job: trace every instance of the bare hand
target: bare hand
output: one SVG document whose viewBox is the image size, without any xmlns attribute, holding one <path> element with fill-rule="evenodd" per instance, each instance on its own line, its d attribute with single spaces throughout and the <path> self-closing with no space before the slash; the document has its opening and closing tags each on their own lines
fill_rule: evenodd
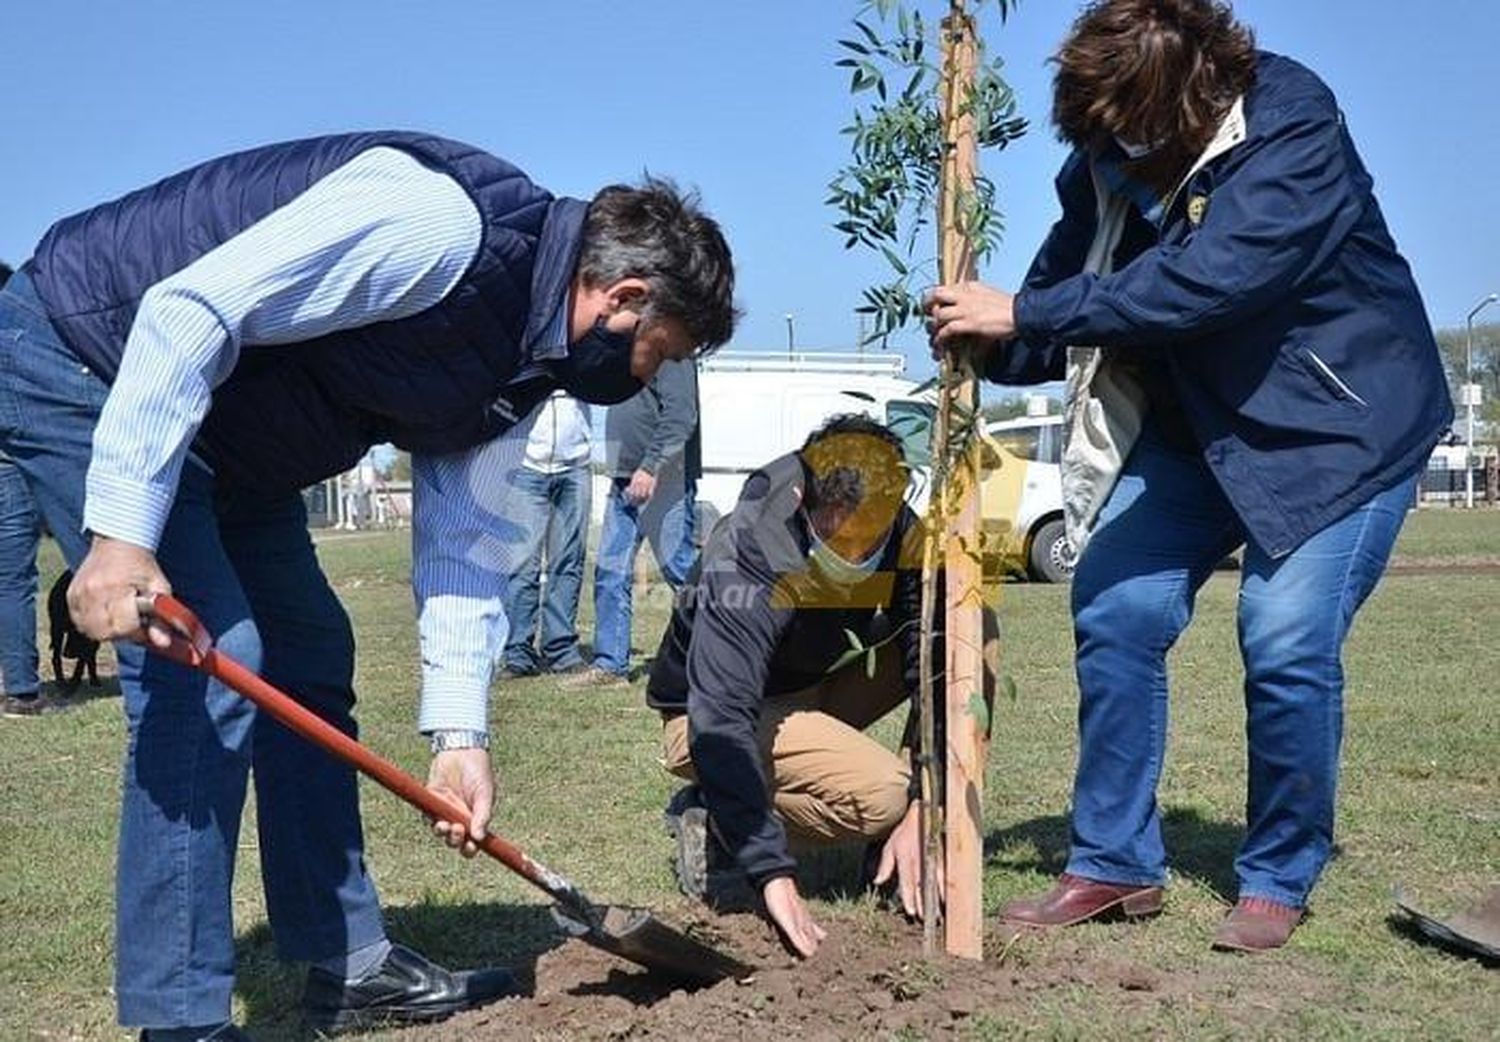
<svg viewBox="0 0 1500 1042">
<path fill-rule="evenodd" d="M 482 748 L 448 750 L 435 754 L 429 770 L 428 789 L 463 808 L 468 820 L 467 826 L 447 821 L 433 821 L 433 829 L 451 848 L 458 849 L 464 857 L 473 857 L 478 851 L 477 841 L 484 839 L 494 806 L 495 785 L 488 752 Z"/>
<path fill-rule="evenodd" d="M 965 282 L 935 287 L 924 301 L 924 309 L 929 316 L 927 324 L 935 352 L 950 347 L 955 339 L 971 338 L 990 343 L 1008 340 L 1016 335 L 1013 295 L 977 282 Z"/>
<path fill-rule="evenodd" d="M 912 801 L 904 818 L 885 842 L 874 883 L 878 887 L 887 883 L 894 874 L 903 910 L 909 917 L 922 918 L 925 911 L 922 904 L 921 864 L 922 840 L 920 820 L 920 803 Z M 936 891 L 941 894 L 944 888 L 943 877 L 939 868 Z"/>
<path fill-rule="evenodd" d="M 150 550 L 122 541 L 97 535 L 68 588 L 67 601 L 74 625 L 91 640 L 102 641 L 120 638 L 145 639 L 155 646 L 164 648 L 170 644 L 171 635 L 167 628 L 154 624 L 144 628 L 137 607 L 137 598 L 171 593 L 171 586 Z"/>
<path fill-rule="evenodd" d="M 764 885 L 762 895 L 768 914 L 786 941 L 802 958 L 811 958 L 827 934 L 812 918 L 797 889 L 795 880 L 791 877 L 777 877 Z"/>
<path fill-rule="evenodd" d="M 627 503 L 638 506 L 642 505 L 649 501 L 654 493 L 656 485 L 656 477 L 651 473 L 642 469 L 636 469 L 622 494 Z"/>
</svg>

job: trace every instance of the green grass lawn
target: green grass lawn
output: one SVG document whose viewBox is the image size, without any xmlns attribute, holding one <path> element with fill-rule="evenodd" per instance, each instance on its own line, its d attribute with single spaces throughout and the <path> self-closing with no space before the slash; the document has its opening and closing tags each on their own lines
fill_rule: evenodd
<svg viewBox="0 0 1500 1042">
<path fill-rule="evenodd" d="M 1047 990 L 1026 1011 L 980 1012 L 970 1030 L 982 1038 L 1207 1037 L 1445 1039 L 1500 1037 L 1500 979 L 1494 970 L 1409 943 L 1388 925 L 1391 886 L 1399 881 L 1438 909 L 1454 910 L 1500 874 L 1500 718 L 1496 702 L 1500 574 L 1400 575 L 1389 577 L 1367 607 L 1350 645 L 1339 851 L 1315 897 L 1314 916 L 1287 951 L 1250 964 L 1207 952 L 1207 941 L 1232 889 L 1231 861 L 1241 826 L 1244 778 L 1240 676 L 1233 624 L 1235 578 L 1221 573 L 1200 597 L 1198 618 L 1173 660 L 1173 735 L 1161 791 L 1176 873 L 1166 916 L 1146 926 L 1087 925 L 1070 936 L 1079 960 L 1131 960 L 1192 983 L 1185 997 L 1161 1002 L 1150 1019 L 1122 1020 L 1109 992 L 1081 985 Z M 122 727 L 118 698 L 101 697 L 68 714 L 0 723 L 0 1039 L 126 1039 L 113 1025 L 111 899 Z M 636 689 L 602 694 L 562 693 L 542 678 L 498 689 L 491 704 L 503 801 L 495 826 L 605 899 L 650 903 L 674 894 L 658 815 L 672 784 L 655 763 L 659 725 Z M 1047 884 L 1065 857 L 1067 801 L 1075 748 L 1067 595 L 1064 588 L 1012 584 L 1002 594 L 1007 670 L 1018 682 L 1018 699 L 997 707 L 986 798 L 990 856 L 985 878 L 986 906 Z M 417 814 L 372 786 L 364 797 L 369 856 L 395 935 L 460 966 L 519 957 L 546 947 L 551 932 L 535 893 L 492 863 L 460 861 L 429 838 Z M 325 538 L 322 558 L 353 617 L 360 644 L 358 679 L 365 741 L 417 772 L 425 768 L 426 751 L 413 726 L 418 674 L 405 534 L 364 534 Z M 259 894 L 253 809 L 241 836 L 242 862 L 235 893 L 242 957 L 240 1012 L 263 1042 L 295 1039 L 299 973 L 276 962 Z M 1426 562 L 1500 557 L 1500 513 L 1433 512 L 1414 517 L 1397 552 Z M 637 613 L 636 646 L 654 650 L 667 602 L 653 593 Z M 1238 990 L 1241 977 L 1259 984 L 1252 1000 Z M 1020 975 L 1035 952 L 1012 952 Z"/>
</svg>

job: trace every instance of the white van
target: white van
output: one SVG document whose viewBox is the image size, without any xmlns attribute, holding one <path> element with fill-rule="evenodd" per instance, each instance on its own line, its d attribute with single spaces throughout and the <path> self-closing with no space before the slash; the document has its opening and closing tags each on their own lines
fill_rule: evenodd
<svg viewBox="0 0 1500 1042">
<path fill-rule="evenodd" d="M 919 513 L 926 509 L 930 480 L 930 433 L 935 410 L 933 393 L 905 377 L 905 358 L 895 354 L 726 352 L 701 362 L 699 384 L 703 474 L 697 489 L 702 533 L 733 507 L 747 475 L 771 459 L 799 448 L 810 432 L 834 414 L 865 413 L 891 427 L 902 438 L 914 478 L 908 499 Z M 982 498 L 986 571 L 1025 573 L 1039 581 L 1065 581 L 1072 572 L 1072 556 L 1062 532 L 1060 473 L 1058 465 L 1060 417 L 1043 417 L 995 424 L 998 457 L 984 479 Z"/>
<path fill-rule="evenodd" d="M 834 414 L 863 413 L 887 423 L 891 422 L 890 403 L 912 397 L 918 386 L 904 376 L 905 358 L 895 353 L 771 352 L 727 352 L 711 356 L 700 363 L 699 396 L 703 472 L 697 490 L 704 533 L 735 505 L 746 477 L 770 460 L 800 448 L 810 432 Z"/>
</svg>

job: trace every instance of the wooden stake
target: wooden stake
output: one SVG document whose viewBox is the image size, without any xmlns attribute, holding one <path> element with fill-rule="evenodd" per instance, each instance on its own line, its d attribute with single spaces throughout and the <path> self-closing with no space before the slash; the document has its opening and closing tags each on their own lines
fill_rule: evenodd
<svg viewBox="0 0 1500 1042">
<path fill-rule="evenodd" d="M 944 908 L 945 948 L 949 954 L 974 959 L 982 958 L 983 779 L 988 740 L 988 711 L 985 703 L 982 616 L 983 595 L 980 547 L 979 444 L 973 428 L 980 422 L 978 386 L 971 354 L 963 350 L 943 362 L 942 452 L 955 443 L 967 447 L 961 456 L 950 452 L 945 485 L 937 491 L 943 498 L 946 599 L 944 695 L 946 743 L 943 803 L 945 904 Z M 939 199 L 940 279 L 945 283 L 977 279 L 977 267 L 962 215 L 974 189 L 977 165 L 976 135 L 969 103 L 974 89 L 977 49 L 974 21 L 965 12 L 963 0 L 951 0 L 950 13 L 942 25 L 943 55 L 942 112 L 946 143 Z"/>
</svg>

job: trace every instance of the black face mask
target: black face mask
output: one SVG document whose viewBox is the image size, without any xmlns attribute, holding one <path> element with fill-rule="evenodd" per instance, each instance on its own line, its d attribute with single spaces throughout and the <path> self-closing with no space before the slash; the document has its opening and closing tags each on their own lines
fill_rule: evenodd
<svg viewBox="0 0 1500 1042">
<path fill-rule="evenodd" d="M 574 397 L 591 404 L 610 405 L 625 401 L 639 392 L 644 385 L 630 373 L 635 330 L 617 333 L 609 330 L 602 316 L 583 337 L 569 344 L 567 357 L 549 363 L 552 372 L 561 387 Z"/>
</svg>

